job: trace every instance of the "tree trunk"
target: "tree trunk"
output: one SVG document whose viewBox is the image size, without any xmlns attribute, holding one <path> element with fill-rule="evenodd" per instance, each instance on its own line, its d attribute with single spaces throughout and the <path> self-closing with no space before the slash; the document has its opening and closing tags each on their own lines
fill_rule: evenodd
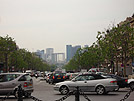
<svg viewBox="0 0 134 101">
<path fill-rule="evenodd" d="M 126 77 L 126 66 L 127 62 L 126 57 L 126 51 L 124 54 L 124 77 Z"/>
<path fill-rule="evenodd" d="M 5 72 L 8 72 L 8 55 L 9 54 L 5 53 Z"/>
<path fill-rule="evenodd" d="M 116 60 L 116 70 L 118 74 L 118 60 Z"/>
</svg>

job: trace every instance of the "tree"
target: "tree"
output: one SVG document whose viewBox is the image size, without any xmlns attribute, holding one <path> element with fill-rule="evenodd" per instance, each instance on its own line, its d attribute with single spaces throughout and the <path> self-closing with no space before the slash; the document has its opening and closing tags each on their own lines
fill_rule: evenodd
<svg viewBox="0 0 134 101">
<path fill-rule="evenodd" d="M 0 37 L 0 53 L 2 56 L 1 61 L 3 61 L 5 66 L 5 70 L 7 73 L 8 69 L 8 64 L 9 60 L 8 62 L 9 55 L 12 54 L 10 53 L 16 50 L 16 44 L 13 38 L 12 38 L 7 35 L 6 37 Z"/>
<path fill-rule="evenodd" d="M 6 37 L 0 37 L 0 63 L 2 63 L 3 64 L 4 62 L 4 67 L 3 69 L 5 69 L 5 72 L 9 71 L 8 68 L 11 70 L 13 66 L 15 70 L 18 71 L 22 71 L 24 68 L 25 70 L 28 69 L 45 70 L 48 70 L 50 67 L 47 63 L 42 60 L 33 53 L 32 53 L 25 49 L 19 49 L 16 44 L 13 38 L 12 38 L 7 35 Z"/>
<path fill-rule="evenodd" d="M 134 28 L 131 27 L 127 24 L 125 24 L 121 26 L 118 26 L 117 31 L 118 34 L 119 32 L 120 36 L 119 40 L 120 50 L 122 51 L 120 51 L 122 55 L 122 63 L 124 66 L 124 76 L 126 76 L 126 69 L 127 63 L 131 58 L 132 60 L 132 58 L 134 55 Z"/>
<path fill-rule="evenodd" d="M 98 44 L 101 48 L 105 57 L 105 59 L 107 59 L 110 63 L 111 61 L 111 65 L 113 69 L 113 73 L 115 72 L 114 69 L 114 63 L 116 63 L 116 70 L 118 73 L 118 62 L 121 61 L 122 61 L 122 64 L 124 64 L 124 76 L 126 76 L 126 66 L 127 62 L 131 59 L 134 53 L 133 48 L 134 50 L 134 29 L 127 25 L 124 25 L 120 26 L 115 27 L 117 26 L 115 26 L 110 29 L 109 29 L 104 32 L 99 32 L 97 38 L 98 39 L 97 42 Z"/>
</svg>

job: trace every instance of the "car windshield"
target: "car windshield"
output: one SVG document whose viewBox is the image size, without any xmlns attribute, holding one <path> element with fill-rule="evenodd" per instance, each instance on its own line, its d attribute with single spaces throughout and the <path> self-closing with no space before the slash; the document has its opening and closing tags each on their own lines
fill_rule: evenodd
<svg viewBox="0 0 134 101">
<path fill-rule="evenodd" d="M 90 75 L 80 75 L 78 76 L 74 79 L 72 80 L 79 81 L 92 80 L 96 79 L 92 76 Z"/>
</svg>

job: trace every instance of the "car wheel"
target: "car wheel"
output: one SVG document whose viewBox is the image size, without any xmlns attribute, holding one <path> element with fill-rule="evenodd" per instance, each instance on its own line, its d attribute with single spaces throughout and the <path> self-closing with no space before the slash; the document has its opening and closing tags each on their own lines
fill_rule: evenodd
<svg viewBox="0 0 134 101">
<path fill-rule="evenodd" d="M 96 89 L 96 93 L 100 95 L 105 94 L 105 88 L 102 86 L 98 86 Z"/>
<path fill-rule="evenodd" d="M 18 92 L 16 90 L 14 93 L 15 98 L 18 98 Z"/>
<path fill-rule="evenodd" d="M 28 92 L 24 94 L 25 98 L 29 98 L 31 95 L 31 93 L 28 93 Z"/>
<path fill-rule="evenodd" d="M 134 90 L 134 82 L 131 82 L 129 85 L 132 90 Z"/>
<path fill-rule="evenodd" d="M 53 84 L 54 84 L 53 80 L 52 83 Z"/>
<path fill-rule="evenodd" d="M 18 98 L 18 91 L 19 90 L 15 89 L 14 94 L 15 98 Z"/>
<path fill-rule="evenodd" d="M 66 86 L 62 86 L 60 89 L 60 93 L 63 95 L 67 94 L 69 91 L 68 87 Z"/>
</svg>

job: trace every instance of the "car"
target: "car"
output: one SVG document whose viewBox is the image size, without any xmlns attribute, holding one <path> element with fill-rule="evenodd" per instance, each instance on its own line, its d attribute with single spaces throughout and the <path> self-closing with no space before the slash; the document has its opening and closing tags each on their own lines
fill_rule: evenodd
<svg viewBox="0 0 134 101">
<path fill-rule="evenodd" d="M 9 92 L 11 95 L 15 95 L 13 96 L 18 97 L 18 94 L 17 89 L 20 84 L 22 88 L 25 92 L 28 92 L 26 93 L 23 92 L 23 96 L 28 97 L 30 96 L 34 89 L 33 88 L 33 81 L 30 75 L 26 73 L 1 73 L 0 76 L 0 95 L 7 95 Z"/>
<path fill-rule="evenodd" d="M 49 77 L 49 79 L 48 83 L 51 84 L 52 84 L 64 81 L 65 79 L 66 81 L 66 77 L 64 73 L 52 73 Z"/>
<path fill-rule="evenodd" d="M 78 75 L 80 74 L 76 72 L 77 73 L 71 73 L 69 78 L 70 80 L 77 76 Z"/>
<path fill-rule="evenodd" d="M 103 74 L 107 74 L 103 72 L 96 72 L 96 74 L 101 74 L 99 75 Z"/>
<path fill-rule="evenodd" d="M 128 79 L 128 86 L 132 89 L 134 90 L 134 79 L 133 78 L 129 78 L 131 79 Z"/>
<path fill-rule="evenodd" d="M 65 74 L 66 80 L 69 80 L 71 74 L 70 73 L 67 73 Z"/>
<path fill-rule="evenodd" d="M 99 69 L 100 68 L 92 68 L 90 69 L 89 69 L 88 73 L 93 73 L 100 72 Z"/>
<path fill-rule="evenodd" d="M 80 87 L 78 88 L 80 89 L 84 92 L 96 92 L 98 94 L 106 94 L 111 91 L 113 91 L 118 88 L 117 81 L 116 79 L 110 78 L 104 78 L 103 76 L 96 74 L 81 74 L 77 76 L 70 81 L 66 81 L 58 83 L 57 82 L 54 86 L 54 90 L 58 91 L 62 94 L 64 95 L 69 93 L 68 92 L 76 90 L 76 87 Z"/>
<path fill-rule="evenodd" d="M 36 71 L 36 73 L 38 77 L 42 77 L 42 75 L 40 71 Z"/>
<path fill-rule="evenodd" d="M 33 76 L 33 71 L 31 70 L 26 70 L 25 73 L 30 74 L 28 75 Z"/>
<path fill-rule="evenodd" d="M 128 87 L 128 79 L 124 78 L 114 74 L 103 74 L 102 73 L 103 77 L 109 78 L 113 78 L 117 80 L 117 84 L 119 88 L 118 88 L 114 91 L 118 91 L 121 87 L 122 88 Z"/>
</svg>

